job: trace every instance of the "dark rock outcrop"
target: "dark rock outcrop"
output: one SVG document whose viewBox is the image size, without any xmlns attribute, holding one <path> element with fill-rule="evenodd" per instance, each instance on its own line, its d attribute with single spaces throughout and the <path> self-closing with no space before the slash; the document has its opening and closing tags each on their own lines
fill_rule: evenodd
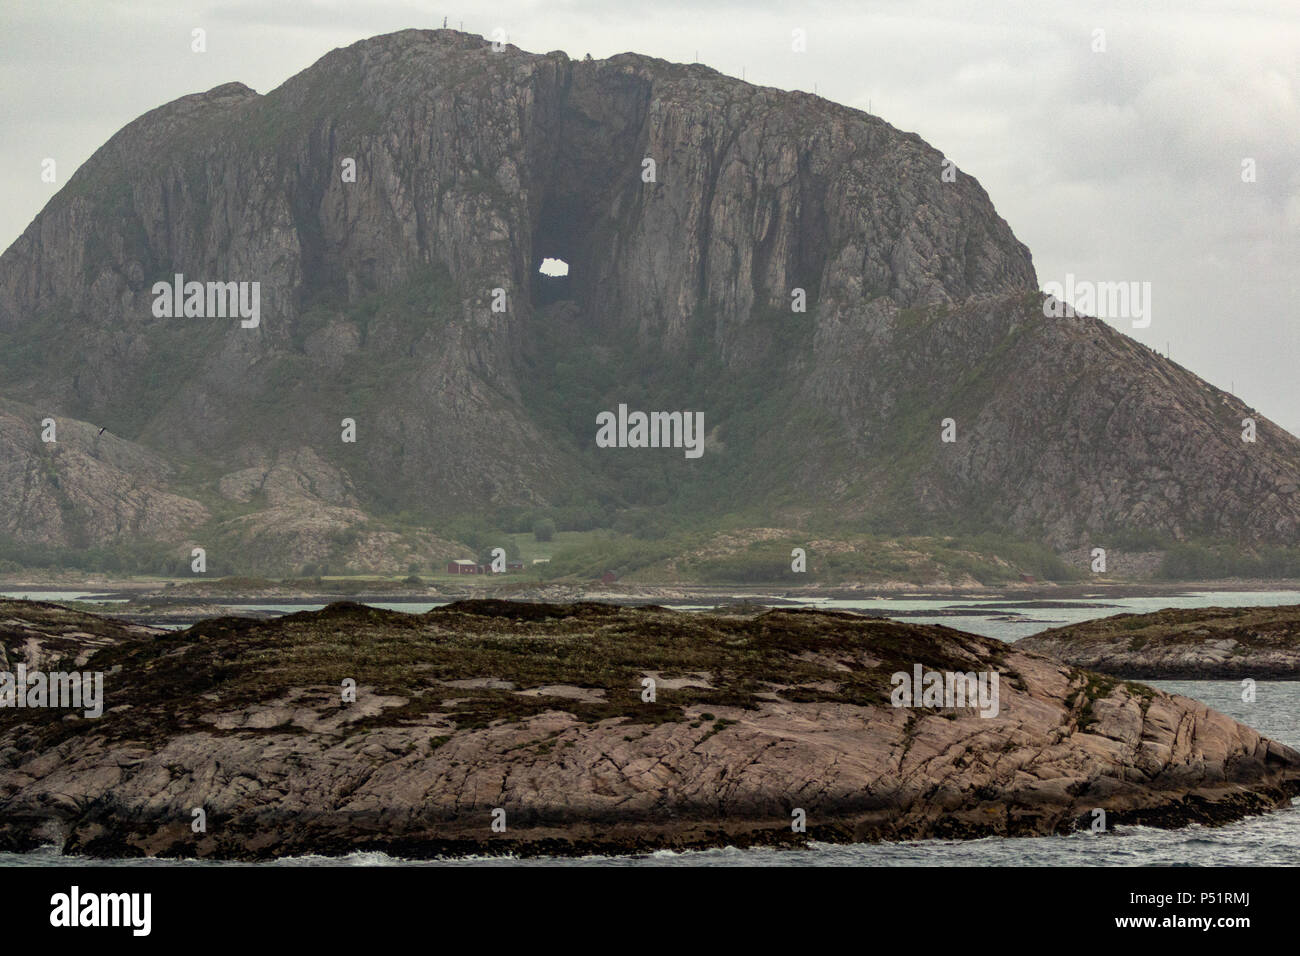
<svg viewBox="0 0 1300 956">
<path fill-rule="evenodd" d="M 1263 607 L 1168 609 L 1146 614 L 1122 614 L 1045 631 L 1017 642 L 1017 647 L 1054 658 L 1071 665 L 1126 678 L 1139 679 L 1235 679 L 1300 680 L 1300 605 Z"/>
<path fill-rule="evenodd" d="M 0 845 L 17 849 L 47 842 L 90 855 L 183 855 L 246 858 L 373 849 L 409 856 L 481 852 L 574 853 L 677 847 L 1055 833 L 1091 823 L 1094 808 L 1106 809 L 1110 823 L 1220 823 L 1279 805 L 1300 789 L 1300 755 L 1191 700 L 1075 670 L 998 642 L 945 628 L 872 620 L 835 612 L 773 611 L 756 617 L 706 616 L 593 604 L 555 605 L 469 601 L 415 617 L 344 603 L 263 623 L 225 617 L 167 634 L 132 633 L 94 650 L 82 667 L 107 672 L 105 716 L 91 721 L 50 711 L 0 710 Z M 918 664 L 929 670 L 998 673 L 999 713 L 986 719 L 967 707 L 892 707 L 890 675 Z M 0 607 L 6 647 L 65 625 L 68 612 L 12 601 Z M 85 616 L 81 631 L 94 635 L 119 626 Z M 340 689 L 348 677 L 356 682 L 356 701 L 342 703 Z M 791 831 L 795 810 L 806 811 L 807 834 Z M 192 830 L 195 808 L 206 813 L 206 832 Z M 642 698 L 645 677 L 656 680 L 656 700 Z M 505 832 L 491 828 L 497 810 L 504 811 Z"/>
</svg>

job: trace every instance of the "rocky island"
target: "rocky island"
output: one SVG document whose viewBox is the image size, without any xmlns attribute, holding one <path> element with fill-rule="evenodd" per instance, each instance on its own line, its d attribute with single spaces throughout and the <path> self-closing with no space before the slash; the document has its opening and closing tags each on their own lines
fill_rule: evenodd
<svg viewBox="0 0 1300 956">
<path fill-rule="evenodd" d="M 53 842 L 69 853 L 109 857 L 150 855 L 245 859 L 376 849 L 406 857 L 480 853 L 575 854 L 693 847 L 1048 834 L 1089 825 L 1102 808 L 1109 823 L 1218 824 L 1281 805 L 1300 790 L 1300 754 L 1196 702 L 1065 665 L 1013 645 L 948 629 L 807 609 L 712 615 L 586 603 L 560 605 L 468 600 L 413 616 L 344 602 L 267 621 L 217 617 L 176 632 L 133 626 L 45 603 L 0 601 L 0 666 L 7 672 L 93 671 L 104 675 L 102 717 L 48 707 L 0 707 L 0 848 L 22 850 Z M 898 674 L 993 675 L 995 714 L 943 700 L 898 707 Z"/>
<path fill-rule="evenodd" d="M 1054 657 L 1068 664 L 1130 679 L 1235 679 L 1300 680 L 1300 605 L 1262 607 L 1167 609 L 1145 614 L 1121 614 L 1049 630 L 1017 642 L 1017 648 Z"/>
</svg>

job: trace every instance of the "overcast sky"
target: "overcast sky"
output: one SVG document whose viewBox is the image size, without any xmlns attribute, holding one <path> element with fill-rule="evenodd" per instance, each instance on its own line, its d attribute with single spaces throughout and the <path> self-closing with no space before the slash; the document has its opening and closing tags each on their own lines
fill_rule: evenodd
<svg viewBox="0 0 1300 956">
<path fill-rule="evenodd" d="M 1295 0 L 1250 0 L 1122 3 L 979 0 L 793 3 L 650 0 L 560 0 L 475 3 L 433 0 L 0 0 L 0 248 L 7 247 L 73 171 L 122 125 L 168 100 L 237 79 L 265 93 L 333 48 L 382 32 L 449 25 L 487 36 L 498 26 L 521 49 L 600 58 L 631 50 L 677 61 L 700 61 L 754 83 L 812 92 L 875 113 L 902 130 L 915 131 L 982 183 L 1003 217 L 1032 252 L 1041 283 L 1077 280 L 1151 282 L 1151 323 L 1144 331 L 1119 318 L 1112 323 L 1243 399 L 1296 434 L 1300 432 L 1300 280 L 1300 4 Z M 58 184 L 40 181 L 45 157 L 57 159 Z M 191 30 L 206 29 L 207 53 L 191 52 Z M 791 51 L 794 29 L 806 30 L 807 53 Z M 1242 162 L 1255 160 L 1256 182 L 1242 182 Z"/>
</svg>

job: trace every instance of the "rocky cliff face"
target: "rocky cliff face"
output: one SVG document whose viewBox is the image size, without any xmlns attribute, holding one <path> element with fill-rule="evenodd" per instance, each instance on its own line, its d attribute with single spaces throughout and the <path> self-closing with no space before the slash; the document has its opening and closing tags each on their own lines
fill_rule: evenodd
<svg viewBox="0 0 1300 956">
<path fill-rule="evenodd" d="M 1262 420 L 1258 444 L 1240 442 L 1241 405 L 1096 321 L 1043 319 L 1031 258 L 969 175 L 945 183 L 941 153 L 878 119 L 809 95 L 754 87 L 709 70 L 628 54 L 597 62 L 531 54 L 447 30 L 404 31 L 336 50 L 265 97 L 235 82 L 161 107 L 125 127 L 84 165 L 0 261 L 0 393 L 56 414 L 98 422 L 169 461 L 202 462 L 183 492 L 220 509 L 249 472 L 306 452 L 331 474 L 332 506 L 444 516 L 497 506 L 595 502 L 616 506 L 689 502 L 697 513 L 787 508 L 882 516 L 886 523 L 933 519 L 1042 535 L 1058 546 L 1088 545 L 1101 532 L 1132 527 L 1260 541 L 1290 540 L 1300 521 L 1300 443 Z M 652 409 L 702 408 L 710 441 L 698 463 L 594 450 L 595 415 L 623 400 Z M 153 285 L 179 273 L 188 281 L 260 282 L 260 324 L 244 329 L 236 318 L 155 318 Z M 548 255 L 571 263 L 569 279 L 545 280 L 535 271 Z M 958 442 L 940 446 L 939 420 L 957 419 Z M 357 420 L 357 443 L 340 441 L 342 419 Z M 807 313 L 791 312 L 796 289 L 806 296 Z"/>
<path fill-rule="evenodd" d="M 200 503 L 165 490 L 176 472 L 159 454 L 107 433 L 101 434 L 94 425 L 68 418 L 55 421 L 51 442 L 41 441 L 43 415 L 35 408 L 0 400 L 0 502 L 0 533 L 31 544 L 46 543 L 77 549 L 122 539 L 173 540 L 207 521 L 210 515 Z"/>
<path fill-rule="evenodd" d="M 395 854 L 624 852 L 651 848 L 1055 833 L 1094 823 L 1094 809 L 1106 810 L 1108 824 L 1218 824 L 1279 805 L 1300 789 L 1300 755 L 1194 701 L 1079 671 L 999 642 L 940 627 L 873 621 L 842 613 L 772 611 L 758 617 L 697 615 L 650 608 L 470 601 L 413 616 L 344 604 L 261 623 L 225 618 L 162 635 L 26 602 L 0 602 L 0 648 L 45 664 L 104 672 L 103 717 L 89 720 L 53 710 L 0 710 L 0 848 L 26 848 L 46 841 L 88 855 L 183 855 L 244 858 L 381 849 Z M 893 707 L 892 673 L 916 668 L 999 675 L 996 714 L 967 706 Z M 806 813 L 806 834 L 791 830 L 794 810 Z M 206 810 L 206 832 L 192 830 L 195 808 Z M 656 699 L 643 699 L 646 677 L 656 680 Z M 355 699 L 343 699 L 346 679 L 355 681 Z"/>
</svg>

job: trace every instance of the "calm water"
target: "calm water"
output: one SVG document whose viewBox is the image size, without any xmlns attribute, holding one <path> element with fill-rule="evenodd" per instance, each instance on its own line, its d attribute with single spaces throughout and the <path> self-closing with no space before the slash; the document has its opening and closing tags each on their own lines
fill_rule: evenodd
<svg viewBox="0 0 1300 956">
<path fill-rule="evenodd" d="M 919 623 L 935 623 L 1011 642 L 1049 628 L 1122 613 L 1143 613 L 1169 608 L 1272 606 L 1300 603 L 1300 591 L 1280 590 L 1276 591 L 1192 591 L 1166 596 L 1117 598 L 1100 595 L 1067 601 L 1050 601 L 1062 607 L 1025 607 L 1020 605 L 1035 603 L 1013 597 L 1001 600 L 968 600 L 904 598 L 887 598 L 876 600 L 852 600 L 820 598 L 794 600 L 772 596 L 783 605 L 869 612 Z M 84 591 L 0 591 L 0 597 L 50 601 L 83 600 L 94 593 Z M 239 609 L 285 614 L 322 609 L 325 604 L 264 604 L 238 604 Z M 419 615 L 449 602 L 395 602 L 372 602 L 374 607 Z M 665 605 L 680 611 L 709 610 L 713 605 L 671 604 Z M 761 604 L 763 598 L 749 595 L 745 599 Z"/>
<path fill-rule="evenodd" d="M 1105 866 L 1300 865 L 1300 803 L 1295 806 L 1219 828 L 1190 827 L 1172 832 L 1142 827 L 1118 828 L 1107 834 L 1076 833 L 1069 836 L 867 845 L 815 845 L 806 850 L 726 849 L 634 856 L 526 859 L 479 858 L 451 861 L 408 861 L 376 853 L 359 853 L 340 858 L 301 857 L 264 865 L 355 866 L 381 865 L 428 866 L 730 866 L 1099 865 Z M 854 601 L 824 599 L 802 603 L 810 606 L 891 614 L 959 608 L 976 612 L 973 616 L 908 616 L 905 620 L 938 623 L 1011 642 L 1047 628 L 1118 613 L 1152 611 L 1167 607 L 1260 606 L 1300 603 L 1300 591 L 1267 592 L 1195 592 L 1163 597 L 1080 599 L 1058 608 L 1015 608 L 1016 601 L 952 601 L 898 599 Z M 1259 682 L 1254 703 L 1242 703 L 1237 681 L 1153 681 L 1152 686 L 1201 701 L 1283 743 L 1300 749 L 1300 682 Z M 43 866 L 80 862 L 112 866 L 227 866 L 250 865 L 191 861 L 130 860 L 102 861 L 63 857 L 53 847 L 25 854 L 0 853 L 0 866 Z M 399 602 L 376 605 L 420 614 L 436 604 Z M 264 609 L 289 613 L 311 608 L 303 606 L 263 605 Z M 71 599 L 69 592 L 42 592 L 41 600 Z M 1107 607 L 1084 607 L 1089 602 Z"/>
</svg>

